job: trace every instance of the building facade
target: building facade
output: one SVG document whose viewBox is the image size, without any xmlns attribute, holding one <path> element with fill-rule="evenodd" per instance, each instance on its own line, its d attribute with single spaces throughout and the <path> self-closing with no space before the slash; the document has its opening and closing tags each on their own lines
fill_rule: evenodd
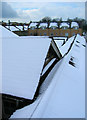
<svg viewBox="0 0 87 120">
<path fill-rule="evenodd" d="M 72 22 L 71 24 L 71 28 L 68 23 L 61 23 L 59 28 L 58 26 L 58 23 L 56 22 L 52 22 L 54 23 L 50 23 L 48 26 L 48 23 L 42 23 L 38 26 L 40 27 L 35 27 L 32 29 L 31 30 L 32 27 L 29 27 L 28 32 L 29 36 L 65 36 L 70 37 L 76 34 L 78 34 L 82 35 L 82 29 L 80 28 L 79 27 L 77 23 L 76 22 Z"/>
<path fill-rule="evenodd" d="M 44 23 L 40 22 L 42 23 L 38 22 L 31 22 L 30 24 L 25 26 L 24 25 L 20 26 L 22 25 L 18 26 L 11 26 L 13 25 L 9 26 L 6 26 L 4 27 L 15 33 L 19 35 L 20 36 L 26 36 L 24 35 L 29 36 L 63 36 L 70 37 L 76 34 L 78 34 L 82 35 L 83 31 L 82 32 L 82 28 L 80 28 L 77 22 L 71 22 L 71 24 L 68 22 L 60 22 L 62 23 L 54 22 L 46 23 L 46 22 Z"/>
</svg>

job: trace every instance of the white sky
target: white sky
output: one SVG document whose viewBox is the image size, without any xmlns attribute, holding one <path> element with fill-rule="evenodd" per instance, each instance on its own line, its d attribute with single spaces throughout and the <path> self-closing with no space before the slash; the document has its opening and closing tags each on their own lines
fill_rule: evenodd
<svg viewBox="0 0 87 120">
<path fill-rule="evenodd" d="M 78 18 L 85 18 L 85 3 L 84 1 L 86 0 L 75 0 L 77 1 L 71 0 L 72 1 L 67 0 L 64 2 L 61 2 L 57 0 L 54 0 L 54 3 L 53 0 L 46 1 L 46 0 L 43 2 L 39 2 L 39 0 L 35 1 L 37 0 L 33 0 L 31 3 L 31 0 L 25 0 L 25 2 L 22 0 L 19 1 L 21 2 L 16 2 L 16 0 L 15 1 L 13 0 L 14 1 L 10 0 L 3 0 L 1 1 L 6 1 L 6 5 L 7 3 L 12 9 L 13 10 L 17 13 L 18 17 L 10 18 L 12 17 L 2 19 L 5 21 L 9 19 L 12 21 L 28 22 L 31 20 L 34 21 L 38 21 L 44 17 L 47 16 L 51 17 L 52 19 L 55 18 L 61 18 L 61 16 L 63 20 L 65 20 L 69 17 L 70 18 L 80 17 Z M 65 2 L 67 1 L 68 1 L 70 2 Z M 63 1 L 65 0 L 61 0 Z M 50 1 L 52 2 L 49 2 Z M 75 2 L 72 2 L 73 1 Z"/>
</svg>

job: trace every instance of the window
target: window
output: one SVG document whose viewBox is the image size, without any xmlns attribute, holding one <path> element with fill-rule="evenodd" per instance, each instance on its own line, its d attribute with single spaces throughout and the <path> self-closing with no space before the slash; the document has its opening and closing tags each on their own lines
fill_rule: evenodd
<svg viewBox="0 0 87 120">
<path fill-rule="evenodd" d="M 32 33 L 29 34 L 32 35 Z"/>
<path fill-rule="evenodd" d="M 40 28 L 43 29 L 43 30 L 47 28 L 44 26 Z"/>
<path fill-rule="evenodd" d="M 53 36 L 53 33 L 51 33 L 51 36 Z"/>
<path fill-rule="evenodd" d="M 79 29 L 77 28 L 79 27 L 74 27 L 75 30 Z"/>
<path fill-rule="evenodd" d="M 69 27 L 65 26 L 63 27 L 61 28 L 63 29 L 67 29 Z"/>
<path fill-rule="evenodd" d="M 72 35 L 75 35 L 75 33 L 72 33 Z"/>
<path fill-rule="evenodd" d="M 44 36 L 48 35 L 46 34 L 48 33 L 44 33 Z"/>
<path fill-rule="evenodd" d="M 36 27 L 31 27 L 31 30 L 34 30 L 35 28 Z"/>
<path fill-rule="evenodd" d="M 51 29 L 56 29 L 56 27 L 54 26 L 52 26 Z"/>
<path fill-rule="evenodd" d="M 61 37 L 63 34 L 64 33 L 61 33 Z"/>
<path fill-rule="evenodd" d="M 68 36 L 68 33 L 65 33 L 65 36 Z"/>
<path fill-rule="evenodd" d="M 40 37 L 42 35 L 40 32 Z"/>
</svg>

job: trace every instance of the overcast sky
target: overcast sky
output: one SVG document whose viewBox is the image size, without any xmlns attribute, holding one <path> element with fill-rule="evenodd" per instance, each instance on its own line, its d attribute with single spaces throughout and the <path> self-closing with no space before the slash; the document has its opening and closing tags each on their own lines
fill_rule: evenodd
<svg viewBox="0 0 87 120">
<path fill-rule="evenodd" d="M 66 20 L 69 16 L 69 18 L 73 18 L 77 17 L 81 18 L 85 18 L 85 2 L 2 2 L 2 20 L 7 21 L 9 18 L 12 21 L 27 22 L 31 21 L 30 20 L 34 21 L 38 21 L 43 18 L 43 17 L 48 16 L 52 18 L 58 18 L 62 17 L 63 20 Z"/>
</svg>

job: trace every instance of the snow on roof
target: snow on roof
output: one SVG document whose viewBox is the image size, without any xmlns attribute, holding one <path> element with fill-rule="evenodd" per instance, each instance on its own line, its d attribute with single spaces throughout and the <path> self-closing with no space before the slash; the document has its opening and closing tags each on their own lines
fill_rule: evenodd
<svg viewBox="0 0 87 120">
<path fill-rule="evenodd" d="M 86 41 L 84 37 L 79 35 L 78 33 L 76 39 L 77 43 L 75 43 L 81 46 L 86 46 Z"/>
<path fill-rule="evenodd" d="M 30 38 L 28 39 L 33 38 L 37 38 L 38 40 L 38 38 L 42 39 L 45 38 L 49 38 L 49 36 L 20 36 L 20 37 L 25 39 Z"/>
<path fill-rule="evenodd" d="M 79 27 L 77 22 L 72 22 L 71 24 L 71 28 L 74 27 Z"/>
<path fill-rule="evenodd" d="M 65 40 L 66 42 L 67 38 L 68 37 L 64 37 L 63 36 L 59 37 L 53 37 L 54 40 Z"/>
<path fill-rule="evenodd" d="M 21 37 L 18 38 L 10 39 L 9 38 L 5 39 L 3 39 L 2 49 L 3 53 L 2 60 L 3 58 L 3 64 L 2 62 L 3 69 L 2 74 L 3 76 L 2 93 L 9 94 L 14 96 L 21 97 L 29 99 L 33 99 L 35 93 L 37 88 L 40 77 L 40 74 L 44 64 L 45 58 L 47 54 L 48 48 L 49 50 L 50 42 L 51 42 L 49 38 L 43 39 L 45 38 L 39 39 L 41 38 L 30 37 L 30 40 L 29 37 L 25 39 Z"/>
<path fill-rule="evenodd" d="M 8 29 L 11 27 L 9 26 L 4 26 Z"/>
<path fill-rule="evenodd" d="M 51 25 L 48 27 L 58 27 L 57 23 L 53 22 L 49 24 Z"/>
<path fill-rule="evenodd" d="M 51 86 L 47 89 L 48 95 L 47 92 L 44 96 L 37 109 L 34 113 L 32 117 L 33 118 L 38 117 L 39 119 L 42 115 L 44 119 L 45 118 L 79 118 L 84 118 L 85 116 L 85 49 L 82 47 L 77 49 L 80 51 L 75 51 L 76 45 L 75 47 L 75 43 L 73 48 L 66 58 L 63 59 L 65 59 L 58 70 L 57 71 L 52 81 Z M 71 56 L 75 57 L 77 60 L 76 64 L 78 64 L 78 66 L 74 67 L 73 66 L 69 64 L 69 61 Z M 49 97 L 50 99 L 48 103 L 48 101 Z M 76 56 L 76 57 L 74 56 L 75 54 Z M 58 64 L 57 65 L 58 67 Z"/>
<path fill-rule="evenodd" d="M 71 50 L 62 60 L 57 63 L 45 80 L 44 83 L 51 80 L 51 82 L 44 94 L 41 94 L 36 101 L 32 104 L 21 109 L 16 111 L 11 117 L 12 118 L 50 118 L 85 118 L 85 49 L 81 44 L 80 48 L 75 45 L 77 40 L 82 41 L 83 41 L 81 36 L 78 35 L 76 38 L 75 42 Z M 69 62 L 71 58 L 71 56 L 74 58 L 73 61 L 76 62 L 76 67 L 72 66 Z M 41 87 L 45 87 L 46 84 L 45 84 Z M 76 49 L 77 47 L 77 51 Z"/>
<path fill-rule="evenodd" d="M 0 25 L 0 34 L 2 34 L 2 38 L 7 38 L 7 37 L 18 37 L 19 36 L 8 30 L 8 29 L 5 28 L 6 28 Z M 1 36 L 1 35 L 0 35 Z"/>
<path fill-rule="evenodd" d="M 22 31 L 23 31 L 23 26 L 15 26 L 18 28 Z"/>
<path fill-rule="evenodd" d="M 71 44 L 73 41 L 75 36 L 74 36 L 70 38 L 69 38 L 63 46 L 59 48 L 60 51 L 63 57 L 66 53 L 67 53 L 69 49 Z M 57 45 L 58 45 L 58 44 L 57 43 Z"/>
<path fill-rule="evenodd" d="M 55 40 L 55 42 L 59 49 L 61 47 L 64 41 L 65 40 Z"/>
<path fill-rule="evenodd" d="M 39 23 L 31 23 L 29 27 L 29 28 L 32 27 L 38 27 L 36 25 Z"/>
<path fill-rule="evenodd" d="M 62 47 L 63 43 L 66 42 L 67 38 L 68 37 L 53 37 L 54 40 L 58 48 Z"/>
<path fill-rule="evenodd" d="M 13 31 L 19 31 L 19 29 L 13 26 L 10 26 L 10 30 Z"/>
<path fill-rule="evenodd" d="M 63 27 L 68 27 L 70 26 L 66 23 L 64 22 L 60 24 L 60 28 Z"/>
<path fill-rule="evenodd" d="M 40 23 L 39 28 L 42 27 L 47 27 L 49 25 L 46 23 Z"/>
<path fill-rule="evenodd" d="M 24 30 L 28 30 L 28 25 L 24 25 Z"/>
<path fill-rule="evenodd" d="M 45 67 L 43 70 L 42 75 L 44 74 L 53 63 L 56 59 L 57 58 L 53 58 Z"/>
</svg>

